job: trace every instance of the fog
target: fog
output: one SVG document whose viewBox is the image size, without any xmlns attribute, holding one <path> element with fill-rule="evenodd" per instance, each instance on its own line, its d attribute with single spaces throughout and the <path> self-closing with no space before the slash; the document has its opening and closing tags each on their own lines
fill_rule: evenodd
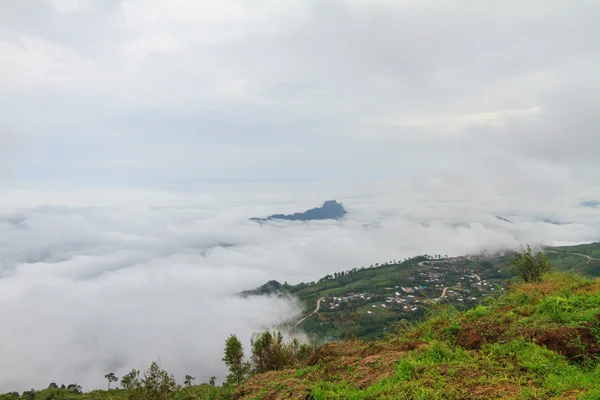
<svg viewBox="0 0 600 400">
<path fill-rule="evenodd" d="M 331 272 L 427 253 L 455 255 L 514 248 L 523 243 L 556 245 L 598 241 L 600 230 L 600 209 L 579 205 L 584 201 L 600 200 L 600 115 L 597 111 L 600 89 L 600 3 L 586 0 L 503 1 L 327 0 L 202 0 L 0 0 L 0 321 L 0 391 L 47 387 L 48 383 L 77 383 L 88 389 L 103 387 L 106 372 L 125 373 L 158 360 L 179 378 L 189 373 L 202 381 L 226 374 L 220 359 L 225 338 L 234 332 L 247 344 L 252 333 L 300 315 L 295 299 L 241 298 L 234 295 L 272 279 L 293 283 L 315 280 Z M 341 221 L 253 223 L 249 218 L 304 211 L 332 198 L 342 202 L 350 213 Z"/>
<path fill-rule="evenodd" d="M 293 299 L 259 298 L 242 299 L 234 294 L 274 279 L 291 283 L 315 280 L 330 272 L 427 253 L 456 255 L 513 248 L 521 244 L 565 244 L 592 241 L 600 234 L 600 214 L 597 209 L 581 207 L 577 195 L 558 195 L 541 203 L 535 195 L 507 196 L 497 192 L 475 194 L 467 187 L 448 186 L 438 182 L 348 182 L 342 183 L 314 182 L 289 184 L 208 184 L 185 190 L 81 189 L 15 188 L 6 191 L 1 203 L 0 224 L 0 313 L 3 321 L 0 342 L 3 363 L 0 369 L 0 391 L 47 387 L 50 382 L 65 383 L 77 382 L 87 390 L 104 386 L 103 375 L 112 370 L 119 376 L 134 368 L 145 368 L 155 359 L 181 379 L 187 373 L 205 382 L 212 374 L 222 378 L 226 371 L 220 360 L 225 338 L 233 332 L 247 343 L 252 333 L 299 316 L 300 311 Z M 272 213 L 303 211 L 331 198 L 342 201 L 349 212 L 344 220 L 304 222 L 280 221 L 261 225 L 247 219 Z M 496 215 L 509 219 L 513 224 L 498 220 Z"/>
</svg>

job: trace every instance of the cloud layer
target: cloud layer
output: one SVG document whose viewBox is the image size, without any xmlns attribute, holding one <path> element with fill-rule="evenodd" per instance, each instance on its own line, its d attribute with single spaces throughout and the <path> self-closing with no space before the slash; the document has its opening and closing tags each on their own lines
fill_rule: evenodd
<svg viewBox="0 0 600 400">
<path fill-rule="evenodd" d="M 19 155 L 11 162 L 14 179 L 38 180 L 156 182 L 175 179 L 390 179 L 435 175 L 441 169 L 460 174 L 479 172 L 484 177 L 489 157 L 509 166 L 504 175 L 516 178 L 533 163 L 544 163 L 548 171 L 592 182 L 598 180 L 598 116 L 595 109 L 599 84 L 600 53 L 597 46 L 599 5 L 589 1 L 510 1 L 476 4 L 472 2 L 357 0 L 282 1 L 260 0 L 249 6 L 241 0 L 205 1 L 181 0 L 175 5 L 146 0 L 6 0 L 0 7 L 0 51 L 4 57 L 0 82 L 0 103 L 6 111 L 2 120 L 20 140 Z M 425 156 L 437 160 L 434 166 L 422 161 Z"/>
<path fill-rule="evenodd" d="M 1 0 L 0 5 L 0 291 L 0 352 L 5 363 L 0 369 L 0 390 L 19 390 L 73 380 L 87 388 L 102 386 L 102 376 L 111 369 L 120 375 L 160 357 L 166 368 L 180 376 L 189 373 L 203 379 L 225 373 L 220 361 L 223 339 L 231 332 L 247 338 L 253 331 L 299 313 L 294 300 L 238 299 L 232 294 L 272 279 L 293 282 L 313 280 L 333 271 L 424 253 L 458 254 L 513 247 L 523 243 L 562 244 L 598 240 L 599 210 L 578 206 L 582 200 L 598 200 L 600 172 L 599 74 L 600 3 L 584 0 L 504 1 L 500 2 L 385 0 L 227 0 Z M 351 214 L 341 222 L 254 224 L 248 217 L 303 211 L 332 198 L 344 201 Z M 513 225 L 494 218 L 498 215 L 514 221 Z"/>
<path fill-rule="evenodd" d="M 157 191 L 122 189 L 65 190 L 25 189 L 6 191 L 0 206 L 0 314 L 4 323 L 0 335 L 0 351 L 5 361 L 0 372 L 0 391 L 45 387 L 51 382 L 76 382 L 87 388 L 102 387 L 104 374 L 111 370 L 120 375 L 134 367 L 141 368 L 159 358 L 167 369 L 180 377 L 188 373 L 203 380 L 226 373 L 220 359 L 225 336 L 233 332 L 246 339 L 255 331 L 296 316 L 300 310 L 293 301 L 261 298 L 243 300 L 233 294 L 273 279 L 292 283 L 314 280 L 334 271 L 426 253 L 461 254 L 515 247 L 521 243 L 566 244 L 598 239 L 600 216 L 596 209 L 581 207 L 577 195 L 560 193 L 541 202 L 535 193 L 516 195 L 472 188 L 439 182 L 323 183 L 274 184 L 214 185 L 183 191 Z M 298 222 L 282 221 L 262 225 L 249 221 L 247 217 L 302 211 L 333 197 L 343 201 L 350 213 L 343 221 Z M 513 225 L 495 218 L 495 214 L 512 220 Z"/>
</svg>

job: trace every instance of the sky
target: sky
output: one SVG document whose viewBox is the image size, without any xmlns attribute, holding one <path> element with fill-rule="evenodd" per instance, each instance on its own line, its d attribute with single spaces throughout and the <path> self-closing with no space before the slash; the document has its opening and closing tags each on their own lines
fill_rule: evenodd
<svg viewBox="0 0 600 400">
<path fill-rule="evenodd" d="M 594 109 L 599 100 L 600 6 L 597 1 L 497 1 L 493 2 L 388 0 L 260 0 L 250 3 L 240 0 L 179 0 L 172 2 L 150 0 L 4 0 L 0 6 L 0 105 L 5 112 L 0 120 L 2 143 L 10 133 L 13 145 L 4 167 L 11 182 L 32 181 L 100 182 L 157 185 L 166 181 L 233 180 L 396 179 L 451 174 L 485 177 L 499 169 L 507 175 L 536 178 L 551 173 L 586 182 L 598 181 L 599 118 Z"/>
<path fill-rule="evenodd" d="M 189 373 L 202 381 L 226 374 L 220 359 L 225 338 L 235 332 L 247 345 L 251 333 L 301 315 L 296 299 L 240 298 L 234 294 L 273 279 L 294 283 L 319 279 L 328 273 L 426 253 L 457 255 L 515 248 L 522 243 L 557 245 L 597 241 L 600 233 L 600 209 L 580 206 L 583 200 L 600 200 L 600 74 L 600 4 L 596 1 L 495 1 L 489 2 L 426 0 L 254 0 L 1 0 L 0 5 L 0 224 L 0 352 L 0 392 L 46 387 L 50 382 L 82 384 L 85 389 L 103 387 L 107 371 L 121 375 L 158 359 L 179 378 Z M 334 198 L 343 202 L 349 213 L 342 221 L 269 223 L 261 227 L 247 218 L 304 211 Z"/>
</svg>

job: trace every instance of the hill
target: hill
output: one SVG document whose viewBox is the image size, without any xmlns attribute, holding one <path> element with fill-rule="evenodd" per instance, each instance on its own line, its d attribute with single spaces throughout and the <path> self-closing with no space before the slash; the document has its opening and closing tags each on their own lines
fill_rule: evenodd
<svg viewBox="0 0 600 400">
<path fill-rule="evenodd" d="M 179 386 L 175 379 L 155 363 L 146 371 L 134 371 L 121 379 L 121 384 L 125 389 L 97 390 L 83 394 L 76 383 L 60 389 L 55 383 L 45 390 L 0 394 L 0 400 L 140 400 L 144 399 L 163 400 L 204 399 L 208 400 L 351 399 L 570 399 L 593 400 L 600 398 L 600 279 L 593 280 L 569 273 L 555 272 L 538 283 L 510 284 L 501 295 L 490 297 L 469 311 L 461 312 L 448 305 L 437 304 L 429 309 L 425 320 L 417 323 L 400 323 L 383 338 L 373 341 L 350 340 L 322 345 L 299 357 L 286 352 L 298 348 L 292 342 L 283 346 L 271 336 L 267 343 L 264 334 L 254 338 L 249 367 L 250 375 L 239 384 L 217 387 L 211 377 L 211 383 L 198 385 L 190 384 L 192 377 L 186 377 L 187 385 Z"/>
<path fill-rule="evenodd" d="M 304 320 L 298 328 L 320 338 L 341 339 L 350 336 L 368 340 L 383 336 L 391 323 L 401 320 L 415 321 L 421 319 L 429 307 L 440 302 L 451 305 L 460 311 L 475 307 L 481 301 L 503 290 L 504 283 L 513 277 L 511 266 L 512 251 L 496 254 L 472 255 L 450 258 L 439 255 L 420 256 L 402 261 L 392 260 L 326 275 L 317 281 L 292 285 L 283 284 L 273 281 L 256 289 L 243 292 L 244 296 L 274 294 L 295 296 L 302 302 L 306 316 L 314 310 L 317 300 L 323 298 L 319 312 Z M 544 250 L 556 270 L 573 272 L 593 277 L 600 277 L 600 242 L 575 246 L 549 247 Z"/>
<path fill-rule="evenodd" d="M 192 385 L 193 377 L 186 376 L 182 386 L 155 362 L 147 371 L 134 370 L 121 378 L 121 389 L 99 390 L 83 393 L 77 384 L 60 387 L 54 383 L 44 390 L 1 394 L 0 400 L 40 400 L 161 399 L 442 399 L 600 399 L 600 279 L 592 280 L 572 272 L 577 270 L 597 272 L 600 242 L 586 245 L 546 248 L 547 253 L 556 267 L 570 272 L 554 272 L 537 283 L 516 284 L 505 277 L 512 254 L 456 257 L 425 256 L 341 272 L 314 282 L 294 286 L 271 281 L 249 294 L 297 294 L 307 299 L 319 300 L 320 309 L 309 314 L 300 327 L 327 331 L 336 329 L 344 333 L 345 341 L 330 342 L 320 346 L 281 341 L 267 331 L 252 337 L 251 357 L 246 364 L 242 353 L 244 376 L 249 375 L 242 383 L 216 386 L 214 376 L 208 384 Z M 395 279 L 407 279 L 414 287 L 391 286 Z M 427 297 L 417 293 L 442 290 L 438 297 Z M 452 285 L 440 289 L 436 279 Z M 372 292 L 352 294 L 366 288 Z M 362 335 L 371 341 L 357 340 Z M 476 297 L 469 303 L 465 296 Z M 417 278 L 428 284 L 415 283 Z"/>
<path fill-rule="evenodd" d="M 586 207 L 595 208 L 600 207 L 600 201 L 594 200 L 590 200 L 588 201 L 583 201 L 581 202 L 581 206 Z"/>
<path fill-rule="evenodd" d="M 430 318 L 422 323 L 399 325 L 396 332 L 374 342 L 352 341 L 325 344 L 315 351 L 305 365 L 257 375 L 247 380 L 235 394 L 238 399 L 543 399 L 599 399 L 600 393 L 600 280 L 593 281 L 565 273 L 555 273 L 541 283 L 515 285 L 502 296 L 486 302 L 467 312 L 442 307 L 430 312 Z"/>
<path fill-rule="evenodd" d="M 265 222 L 271 220 L 278 220 L 305 221 L 315 220 L 338 219 L 343 217 L 347 212 L 341 203 L 339 203 L 335 200 L 324 201 L 324 204 L 320 207 L 311 209 L 301 213 L 296 213 L 287 215 L 281 214 L 274 214 L 266 218 L 251 218 L 251 220 L 259 222 Z"/>
</svg>

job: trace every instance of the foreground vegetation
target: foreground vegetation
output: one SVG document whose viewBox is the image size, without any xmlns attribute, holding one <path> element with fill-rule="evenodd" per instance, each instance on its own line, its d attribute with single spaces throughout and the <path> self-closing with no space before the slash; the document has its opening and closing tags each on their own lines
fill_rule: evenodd
<svg viewBox="0 0 600 400">
<path fill-rule="evenodd" d="M 514 285 L 506 294 L 464 313 L 445 308 L 433 310 L 431 317 L 422 323 L 401 325 L 395 334 L 374 342 L 359 341 L 327 344 L 317 349 L 305 367 L 272 372 L 251 377 L 241 387 L 235 396 L 246 399 L 444 399 L 600 399 L 600 280 L 594 281 L 566 273 L 554 273 L 537 282 Z"/>
<path fill-rule="evenodd" d="M 226 385 L 219 387 L 209 384 L 181 386 L 156 364 L 143 373 L 133 373 L 131 381 L 120 382 L 126 389 L 80 393 L 75 386 L 70 389 L 51 388 L 36 392 L 24 392 L 21 397 L 30 400 L 71 399 L 75 400 L 116 399 L 405 399 L 600 399 L 600 279 L 593 280 L 564 272 L 554 272 L 535 282 L 514 284 L 502 295 L 465 312 L 442 306 L 431 310 L 429 318 L 419 323 L 404 323 L 396 325 L 396 332 L 376 341 L 350 341 L 327 344 L 314 349 L 286 340 L 275 332 L 262 333 L 253 339 L 250 359 L 246 359 L 234 339 L 228 356 L 226 348 L 224 359 L 242 367 L 239 376 L 230 376 Z M 16 400 L 14 393 L 0 396 L 2 400 Z"/>
<path fill-rule="evenodd" d="M 134 370 L 119 379 L 112 372 L 106 375 L 108 386 L 119 381 L 121 388 L 83 393 L 78 385 L 59 386 L 53 383 L 45 390 L 0 395 L 0 400 L 43 400 L 148 399 L 155 400 L 182 399 L 495 399 L 600 399 L 600 279 L 593 280 L 571 272 L 550 272 L 552 258 L 526 247 L 512 259 L 518 280 L 505 282 L 505 290 L 487 298 L 474 308 L 464 312 L 441 302 L 433 302 L 426 319 L 419 322 L 404 320 L 396 324 L 383 338 L 373 341 L 349 340 L 316 347 L 287 339 L 278 331 L 264 331 L 251 339 L 250 357 L 246 358 L 240 339 L 233 335 L 226 339 L 223 361 L 231 371 L 222 386 L 216 386 L 214 376 L 207 384 L 193 385 L 194 378 L 188 375 L 181 385 L 155 362 L 145 371 Z M 557 252 L 553 257 L 563 261 L 571 255 Z"/>
</svg>

